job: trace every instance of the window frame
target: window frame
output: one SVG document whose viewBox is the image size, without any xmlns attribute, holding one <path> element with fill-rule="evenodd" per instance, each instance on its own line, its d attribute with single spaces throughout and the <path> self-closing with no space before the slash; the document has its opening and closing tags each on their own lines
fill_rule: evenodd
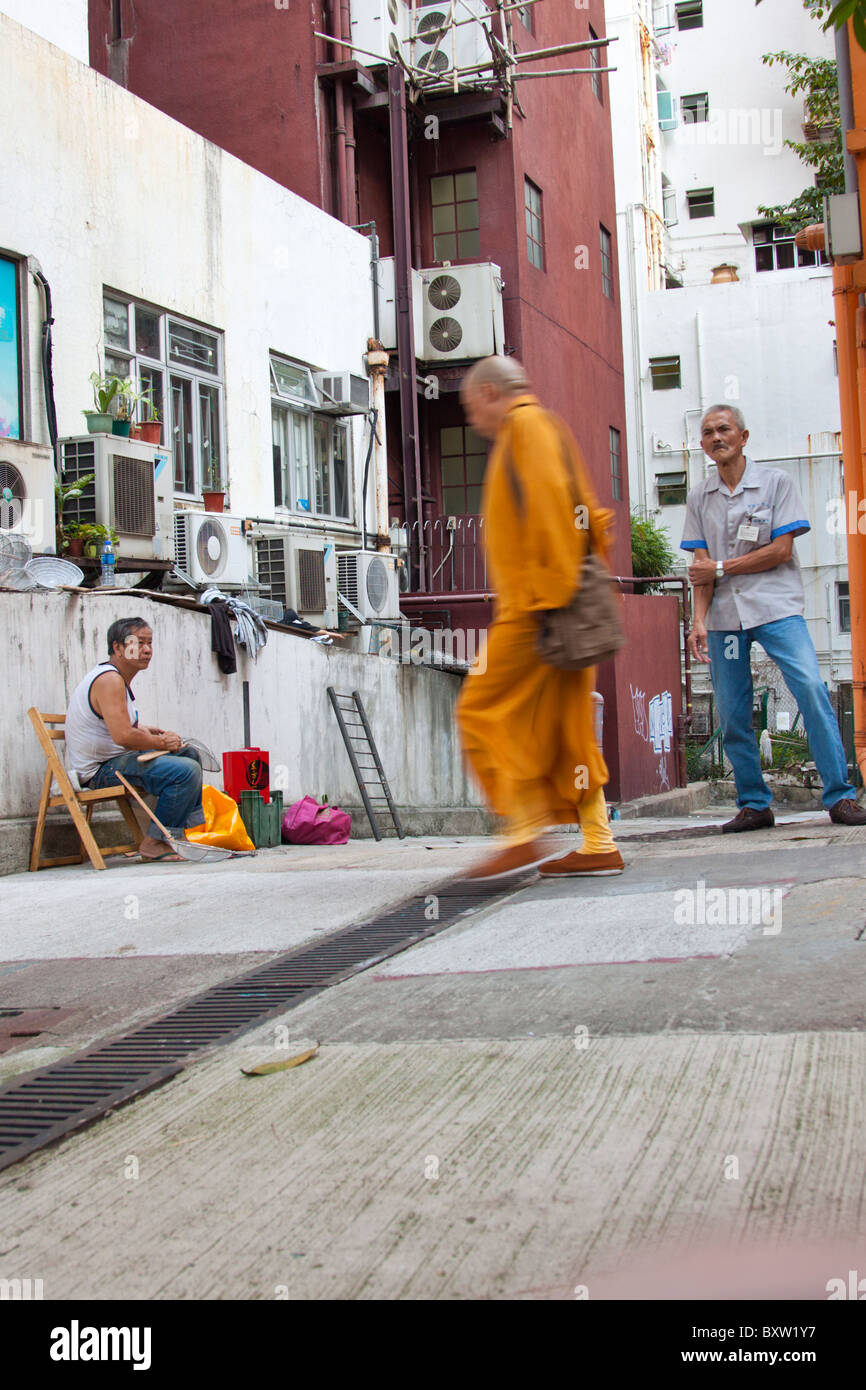
<svg viewBox="0 0 866 1390">
<path fill-rule="evenodd" d="M 440 496 L 443 515 L 466 516 L 479 516 L 481 512 L 482 491 L 487 452 L 487 446 L 483 438 L 467 422 L 458 422 L 439 425 L 438 435 Z M 470 492 L 477 492 L 477 510 L 463 509 L 459 511 L 446 504 L 446 493 L 458 490 L 462 490 L 464 503 L 468 503 Z M 445 431 L 460 430 L 462 451 L 458 453 L 444 453 L 443 435 Z M 462 482 L 445 482 L 445 462 L 460 459 L 462 466 Z M 477 481 L 470 481 L 467 469 L 467 460 L 482 459 L 481 476 Z M 470 449 L 470 445 L 477 441 L 478 447 Z M 470 433 L 475 437 L 469 441 Z"/>
<path fill-rule="evenodd" d="M 526 254 L 530 265 L 544 273 L 546 272 L 546 262 L 544 228 L 544 213 L 543 190 L 524 174 L 524 222 L 526 237 Z M 529 202 L 532 193 L 537 194 L 538 202 L 538 209 L 533 208 Z M 538 226 L 538 237 L 533 236 L 530 229 L 530 221 Z M 540 265 L 533 255 L 533 247 L 540 258 Z"/>
<path fill-rule="evenodd" d="M 600 232 L 600 245 L 601 277 L 603 294 L 612 301 L 615 300 L 613 270 L 613 241 L 612 234 L 603 224 L 599 224 Z"/>
<path fill-rule="evenodd" d="M 850 591 L 850 581 L 836 581 L 836 603 L 837 629 L 840 634 L 851 634 Z"/>
<path fill-rule="evenodd" d="M 269 354 L 269 373 L 271 384 L 271 430 L 275 512 L 325 521 L 353 524 L 355 512 L 352 467 L 352 431 L 345 418 L 315 408 L 321 401 L 310 368 L 279 353 L 273 352 Z M 280 390 L 274 363 L 298 371 L 315 397 L 312 401 L 300 391 Z M 334 510 L 339 492 L 336 440 L 343 439 L 344 457 L 342 461 L 347 514 L 341 514 Z M 299 456 L 296 451 L 298 438 L 305 440 L 304 449 L 308 508 L 301 506 L 298 491 Z M 320 484 L 316 443 L 322 430 L 326 436 L 327 450 L 323 477 Z M 281 436 L 281 446 L 279 501 L 277 485 L 277 461 L 273 454 L 278 430 Z M 320 494 L 330 497 L 330 511 L 319 505 Z"/>
<path fill-rule="evenodd" d="M 681 32 L 704 27 L 703 0 L 679 0 L 675 5 L 675 15 L 677 31 Z M 680 23 L 684 17 L 688 20 L 696 19 L 697 22 Z"/>
<path fill-rule="evenodd" d="M 437 171 L 429 176 L 429 199 L 433 263 L 473 263 L 481 260 L 480 213 L 480 202 L 477 166 L 467 166 L 459 169 Z M 435 210 L 449 206 L 454 209 L 454 227 L 452 231 L 435 231 Z M 471 173 L 475 182 L 475 199 L 457 199 L 456 178 Z M 452 198 L 447 202 L 433 202 L 433 184 L 436 179 L 452 179 Z M 459 227 L 458 208 L 474 203 L 476 212 L 476 225 L 469 227 Z M 454 237 L 455 253 L 451 255 L 440 255 L 441 247 L 437 248 L 437 242 L 446 237 Z M 461 238 L 473 233 L 477 238 L 477 249 L 463 253 L 461 249 Z"/>
<path fill-rule="evenodd" d="M 603 92 L 602 75 L 600 70 L 602 66 L 600 50 L 596 48 L 588 50 L 591 75 L 591 85 L 593 92 L 599 103 L 603 105 Z M 599 36 L 590 24 L 589 29 L 589 40 L 597 41 Z"/>
<path fill-rule="evenodd" d="M 829 268 L 830 262 L 826 252 L 820 251 L 816 252 L 797 247 L 793 233 L 776 234 L 780 229 L 780 224 L 775 222 L 752 223 L 752 243 L 755 254 L 755 273 L 767 273 L 805 269 Z M 793 264 L 779 266 L 776 248 L 781 246 L 791 248 Z M 759 265 L 760 252 L 766 252 L 767 248 L 771 250 L 773 265 Z"/>
<path fill-rule="evenodd" d="M 686 506 L 688 490 L 688 483 L 687 472 L 683 469 L 678 470 L 656 473 L 655 478 L 658 495 L 659 506 Z"/>
<path fill-rule="evenodd" d="M 660 356 L 649 359 L 649 367 L 651 384 L 653 391 L 682 389 L 682 365 L 680 355 L 670 355 Z M 665 364 L 673 364 L 677 364 L 675 370 L 671 367 L 665 371 Z"/>
<path fill-rule="evenodd" d="M 225 396 L 224 338 L 223 331 L 103 285 L 103 359 L 106 373 L 112 370 L 111 361 L 125 364 L 124 375 L 132 377 L 137 390 L 142 390 L 142 371 L 161 378 L 161 439 L 170 441 L 162 445 L 172 453 L 173 495 L 186 500 L 199 500 L 204 490 L 225 491 L 228 486 Z M 213 372 L 182 365 L 171 359 L 170 329 L 172 324 L 212 336 L 215 343 L 216 360 Z M 202 433 L 202 388 L 214 390 L 218 414 L 219 439 L 215 475 L 212 461 L 205 463 Z M 176 386 L 189 395 L 189 436 L 191 455 L 191 478 L 185 466 L 183 478 L 179 481 L 178 466 L 186 451 L 178 449 L 175 398 Z M 159 357 L 138 348 L 136 318 L 139 311 L 158 319 Z M 106 301 L 124 306 L 126 311 L 126 345 L 109 339 L 106 322 Z"/>
<path fill-rule="evenodd" d="M 682 94 L 679 99 L 680 118 L 683 125 L 706 123 L 709 119 L 709 92 L 696 93 Z"/>
<path fill-rule="evenodd" d="M 24 309 L 25 282 L 22 272 L 23 258 L 3 249 L 0 253 L 0 260 L 9 265 L 11 270 L 13 297 L 13 324 L 12 322 L 15 389 L 14 404 L 17 414 L 16 426 L 18 432 L 0 435 L 0 439 L 24 440 L 27 436 L 27 423 L 25 419 L 25 353 L 24 334 L 25 330 Z"/>
<path fill-rule="evenodd" d="M 715 186 L 696 189 L 686 190 L 686 197 L 690 220 L 699 220 L 716 216 L 715 205 Z"/>
<path fill-rule="evenodd" d="M 612 501 L 623 501 L 622 454 L 622 433 L 614 427 L 609 426 L 609 446 Z"/>
</svg>

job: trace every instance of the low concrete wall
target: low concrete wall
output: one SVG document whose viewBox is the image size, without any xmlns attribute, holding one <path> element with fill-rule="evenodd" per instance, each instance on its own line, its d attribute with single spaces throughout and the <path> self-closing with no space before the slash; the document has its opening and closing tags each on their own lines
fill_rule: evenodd
<svg viewBox="0 0 866 1390">
<path fill-rule="evenodd" d="M 397 805 L 439 813 L 448 809 L 476 807 L 480 801 L 464 774 L 452 713 L 460 685 L 459 676 L 322 646 L 291 634 L 273 631 L 256 664 L 238 648 L 238 673 L 221 675 L 212 652 L 209 614 L 130 594 L 102 594 L 97 590 L 90 594 L 0 592 L 0 650 L 3 654 L 4 719 L 0 725 L 0 806 L 3 820 L 35 818 L 45 763 L 25 711 L 32 704 L 47 712 L 64 712 L 74 686 L 105 654 L 105 632 L 114 619 L 139 614 L 154 628 L 154 655 L 151 668 L 136 679 L 134 687 L 141 720 L 202 740 L 217 754 L 243 745 L 242 679 L 249 680 L 252 742 L 270 752 L 272 784 L 279 785 L 278 769 L 283 768 L 284 800 L 325 793 L 331 802 L 355 806 L 360 798 L 326 691 L 330 684 L 342 693 L 360 691 Z M 221 773 L 206 778 L 221 787 Z"/>
</svg>

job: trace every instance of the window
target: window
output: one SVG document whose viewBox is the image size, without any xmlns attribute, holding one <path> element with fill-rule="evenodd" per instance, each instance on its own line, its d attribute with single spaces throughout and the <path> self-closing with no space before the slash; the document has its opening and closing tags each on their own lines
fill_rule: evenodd
<svg viewBox="0 0 866 1390">
<path fill-rule="evenodd" d="M 122 18 L 122 0 L 111 0 L 111 41 L 116 42 L 122 39 L 123 35 Z"/>
<path fill-rule="evenodd" d="M 709 106 L 707 93 L 683 95 L 680 99 L 680 107 L 684 124 L 704 122 L 708 121 L 708 114 Z"/>
<path fill-rule="evenodd" d="M 132 378 L 138 390 L 146 393 L 163 423 L 163 439 L 174 455 L 175 491 L 186 496 L 199 496 L 202 490 L 225 490 L 224 395 L 221 334 L 179 318 L 164 311 L 106 291 L 103 299 L 104 355 L 105 373 Z M 146 405 L 138 408 L 139 419 L 147 419 Z"/>
<path fill-rule="evenodd" d="M 714 188 L 703 188 L 689 191 L 686 194 L 690 219 L 694 219 L 711 217 L 715 216 L 714 199 Z"/>
<path fill-rule="evenodd" d="M 601 272 L 603 293 L 613 300 L 612 247 L 611 233 L 601 224 L 600 231 Z"/>
<path fill-rule="evenodd" d="M 21 439 L 21 374 L 19 328 L 20 309 L 19 302 L 19 278 L 17 262 L 5 257 L 0 257 L 0 437 Z"/>
<path fill-rule="evenodd" d="M 851 632 L 849 582 L 837 582 L 836 588 L 837 594 L 837 606 L 839 631 L 843 633 Z"/>
<path fill-rule="evenodd" d="M 480 514 L 483 476 L 486 464 L 486 443 L 469 425 L 440 428 L 440 451 L 443 512 L 448 515 Z"/>
<path fill-rule="evenodd" d="M 435 176 L 431 180 L 432 226 L 433 234 L 433 259 L 437 261 L 469 260 L 480 256 L 479 212 L 476 171 L 472 169 L 459 173 Z"/>
<path fill-rule="evenodd" d="M 541 270 L 545 269 L 544 252 L 542 198 L 541 190 L 526 177 L 525 182 L 525 217 L 527 241 L 527 252 L 530 263 Z"/>
<path fill-rule="evenodd" d="M 535 7 L 532 3 L 527 5 L 518 5 L 517 12 L 521 22 L 530 33 L 534 34 L 534 11 Z"/>
<path fill-rule="evenodd" d="M 681 472 L 656 474 L 656 481 L 660 506 L 686 505 L 687 496 L 687 476 L 685 472 Z"/>
<path fill-rule="evenodd" d="M 677 28 L 681 31 L 703 27 L 703 9 L 702 0 L 683 0 L 675 5 L 676 13 Z"/>
<path fill-rule="evenodd" d="M 829 261 L 825 252 L 815 252 L 796 247 L 793 233 L 784 230 L 776 223 L 757 224 L 753 228 L 753 242 L 755 249 L 756 270 L 759 272 L 828 265 Z"/>
<path fill-rule="evenodd" d="M 599 102 L 603 102 L 601 74 L 599 70 L 602 66 L 600 49 L 592 48 L 589 52 L 589 61 L 592 74 L 591 79 L 592 90 Z M 597 40 L 598 36 L 590 25 L 589 34 L 590 40 Z"/>
<path fill-rule="evenodd" d="M 664 390 L 679 389 L 681 385 L 681 364 L 679 356 L 670 356 L 650 359 L 650 370 L 653 390 Z"/>
<path fill-rule="evenodd" d="M 309 368 L 272 356 L 270 362 L 272 397 L 272 440 L 275 507 L 311 515 L 349 520 L 351 511 L 348 428 L 342 420 L 317 412 L 314 408 L 320 401 Z"/>
<path fill-rule="evenodd" d="M 609 427 L 611 481 L 612 499 L 616 501 L 621 500 L 623 496 L 622 479 L 621 438 L 620 432 L 612 427 Z"/>
</svg>

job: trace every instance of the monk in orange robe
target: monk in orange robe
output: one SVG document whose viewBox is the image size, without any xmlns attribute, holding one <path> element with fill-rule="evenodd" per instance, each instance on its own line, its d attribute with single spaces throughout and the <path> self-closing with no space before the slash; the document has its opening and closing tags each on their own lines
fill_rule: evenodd
<svg viewBox="0 0 866 1390">
<path fill-rule="evenodd" d="M 540 863 L 543 876 L 621 873 L 624 866 L 609 827 L 603 789 L 609 777 L 594 735 L 593 706 L 594 667 L 570 672 L 543 663 L 534 646 L 541 612 L 568 605 L 577 590 L 581 563 L 590 545 L 602 556 L 610 546 L 612 513 L 598 507 L 581 454 L 566 426 L 545 411 L 531 392 L 523 367 L 512 358 L 493 357 L 477 362 L 464 379 L 461 394 L 468 421 L 478 433 L 495 441 L 486 470 L 482 506 L 489 581 L 497 599 L 485 651 L 465 681 L 456 711 L 465 754 L 493 811 L 505 820 L 505 847 L 469 873 L 474 878 L 496 877 Z M 579 823 L 583 832 L 582 849 L 550 862 L 557 850 L 540 837 L 549 826 Z M 568 451 L 573 471 L 570 478 L 563 449 Z"/>
</svg>

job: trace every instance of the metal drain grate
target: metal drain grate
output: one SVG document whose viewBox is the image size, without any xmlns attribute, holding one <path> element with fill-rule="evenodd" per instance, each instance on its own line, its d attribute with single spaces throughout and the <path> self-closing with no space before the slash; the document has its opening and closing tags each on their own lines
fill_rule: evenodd
<svg viewBox="0 0 866 1390">
<path fill-rule="evenodd" d="M 284 1012 L 318 993 L 443 930 L 454 922 L 519 889 L 532 874 L 502 884 L 455 881 L 437 887 L 438 919 L 430 921 L 426 913 L 431 896 L 416 897 L 368 923 L 350 927 L 201 993 L 170 1013 L 130 1033 L 98 1045 L 79 1056 L 17 1077 L 0 1090 L 0 1171 L 178 1074 L 193 1054 L 213 1045 L 226 1043 L 273 1014 Z"/>
</svg>

